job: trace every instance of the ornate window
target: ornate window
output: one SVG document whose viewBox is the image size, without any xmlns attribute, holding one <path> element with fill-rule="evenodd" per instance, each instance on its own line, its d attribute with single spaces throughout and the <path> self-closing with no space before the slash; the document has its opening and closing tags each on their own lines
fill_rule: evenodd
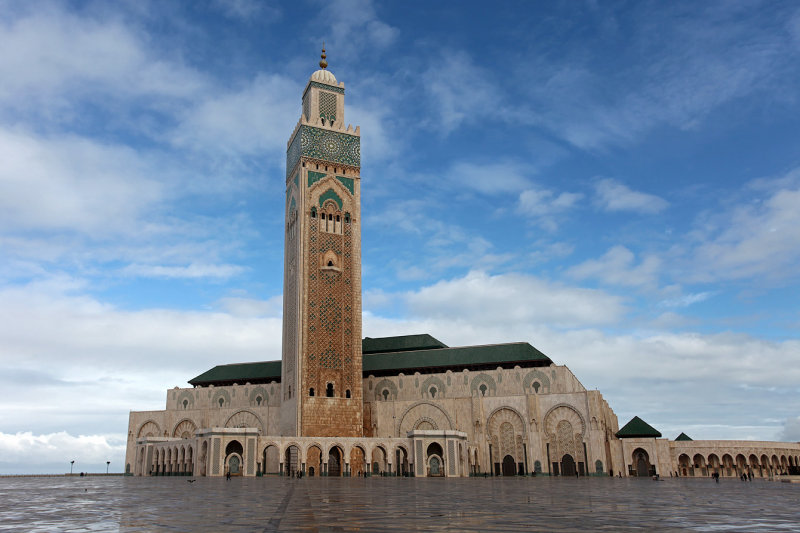
<svg viewBox="0 0 800 533">
<path fill-rule="evenodd" d="M 332 383 L 328 383 L 327 385 L 326 392 L 326 397 L 333 397 L 334 395 L 334 386 Z"/>
<path fill-rule="evenodd" d="M 315 395 L 315 391 L 313 387 L 309 389 L 309 395 L 310 397 L 314 397 Z"/>
</svg>

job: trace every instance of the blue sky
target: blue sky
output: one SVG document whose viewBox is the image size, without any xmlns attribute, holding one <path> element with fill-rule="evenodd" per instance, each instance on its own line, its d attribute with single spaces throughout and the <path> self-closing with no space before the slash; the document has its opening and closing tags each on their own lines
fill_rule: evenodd
<svg viewBox="0 0 800 533">
<path fill-rule="evenodd" d="M 428 332 L 449 345 L 527 341 L 573 370 L 587 388 L 600 388 L 623 424 L 637 414 L 672 438 L 683 430 L 695 438 L 800 440 L 798 268 L 800 254 L 800 6 L 794 2 L 371 2 L 366 0 L 277 2 L 221 1 L 200 2 L 0 2 L 0 284 L 0 472 L 65 470 L 72 458 L 82 470 L 122 469 L 128 410 L 163 409 L 166 392 L 216 364 L 280 358 L 285 143 L 300 115 L 301 95 L 325 40 L 331 72 L 347 85 L 346 122 L 362 127 L 363 335 L 376 336 Z"/>
</svg>

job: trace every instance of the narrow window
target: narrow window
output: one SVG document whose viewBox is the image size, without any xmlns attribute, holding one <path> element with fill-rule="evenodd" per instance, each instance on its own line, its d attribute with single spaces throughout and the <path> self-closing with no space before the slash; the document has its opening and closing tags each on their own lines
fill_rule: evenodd
<svg viewBox="0 0 800 533">
<path fill-rule="evenodd" d="M 224 399 L 222 398 L 220 398 L 218 403 L 221 408 L 224 404 Z"/>
<path fill-rule="evenodd" d="M 382 394 L 385 402 L 388 399 L 389 393 L 388 389 L 383 389 Z"/>
<path fill-rule="evenodd" d="M 330 259 L 327 264 L 328 267 L 333 267 L 334 265 L 332 261 Z"/>
<path fill-rule="evenodd" d="M 316 218 L 317 215 L 316 208 L 313 208 L 312 206 L 311 213 L 311 218 Z"/>
<path fill-rule="evenodd" d="M 345 222 L 349 224 L 350 222 L 350 215 L 351 214 L 347 213 L 345 215 Z"/>
<path fill-rule="evenodd" d="M 345 397 L 347 398 L 351 398 L 351 393 L 349 389 L 347 389 L 346 392 Z"/>
<path fill-rule="evenodd" d="M 256 402 L 258 406 L 260 406 L 262 401 L 262 397 L 261 396 L 257 396 L 256 398 Z"/>
<path fill-rule="evenodd" d="M 340 222 L 340 215 L 337 214 L 336 217 L 336 222 Z"/>
<path fill-rule="evenodd" d="M 329 397 L 333 397 L 334 395 L 334 387 L 332 383 L 328 383 L 327 385 L 326 392 L 326 396 Z"/>
<path fill-rule="evenodd" d="M 315 394 L 314 388 L 310 388 L 309 391 L 309 396 L 314 398 Z"/>
<path fill-rule="evenodd" d="M 188 405 L 188 400 L 184 399 L 183 402 L 183 408 L 186 409 Z"/>
<path fill-rule="evenodd" d="M 481 384 L 479 388 L 480 392 L 481 390 L 481 395 L 484 396 L 486 395 L 487 387 L 485 384 Z"/>
<path fill-rule="evenodd" d="M 431 398 L 435 398 L 435 397 L 437 390 L 435 387 L 431 387 L 429 390 L 430 394 L 431 394 Z"/>
<path fill-rule="evenodd" d="M 533 388 L 535 393 L 538 393 L 540 387 L 540 383 L 537 381 L 536 380 L 533 384 Z"/>
</svg>

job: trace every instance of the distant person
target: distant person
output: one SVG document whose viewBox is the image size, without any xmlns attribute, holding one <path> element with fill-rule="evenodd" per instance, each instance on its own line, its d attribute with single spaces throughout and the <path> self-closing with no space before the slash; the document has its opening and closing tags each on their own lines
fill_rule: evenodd
<svg viewBox="0 0 800 533">
<path fill-rule="evenodd" d="M 226 480 L 229 481 L 231 480 L 231 474 L 229 469 L 226 473 Z"/>
</svg>

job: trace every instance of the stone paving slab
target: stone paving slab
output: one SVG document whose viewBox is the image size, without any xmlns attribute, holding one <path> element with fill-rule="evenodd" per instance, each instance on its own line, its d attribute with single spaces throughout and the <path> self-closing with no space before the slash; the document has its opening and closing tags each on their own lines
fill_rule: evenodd
<svg viewBox="0 0 800 533">
<path fill-rule="evenodd" d="M 669 479 L 657 482 L 646 479 L 589 478 L 496 478 L 448 479 L 408 478 L 233 478 L 198 478 L 191 484 L 184 478 L 8 478 L 0 479 L 0 531 L 67 532 L 120 531 L 125 532 L 298 531 L 339 532 L 356 531 L 503 532 L 646 531 L 800 531 L 800 485 L 724 479 L 718 484 L 709 479 Z"/>
</svg>

